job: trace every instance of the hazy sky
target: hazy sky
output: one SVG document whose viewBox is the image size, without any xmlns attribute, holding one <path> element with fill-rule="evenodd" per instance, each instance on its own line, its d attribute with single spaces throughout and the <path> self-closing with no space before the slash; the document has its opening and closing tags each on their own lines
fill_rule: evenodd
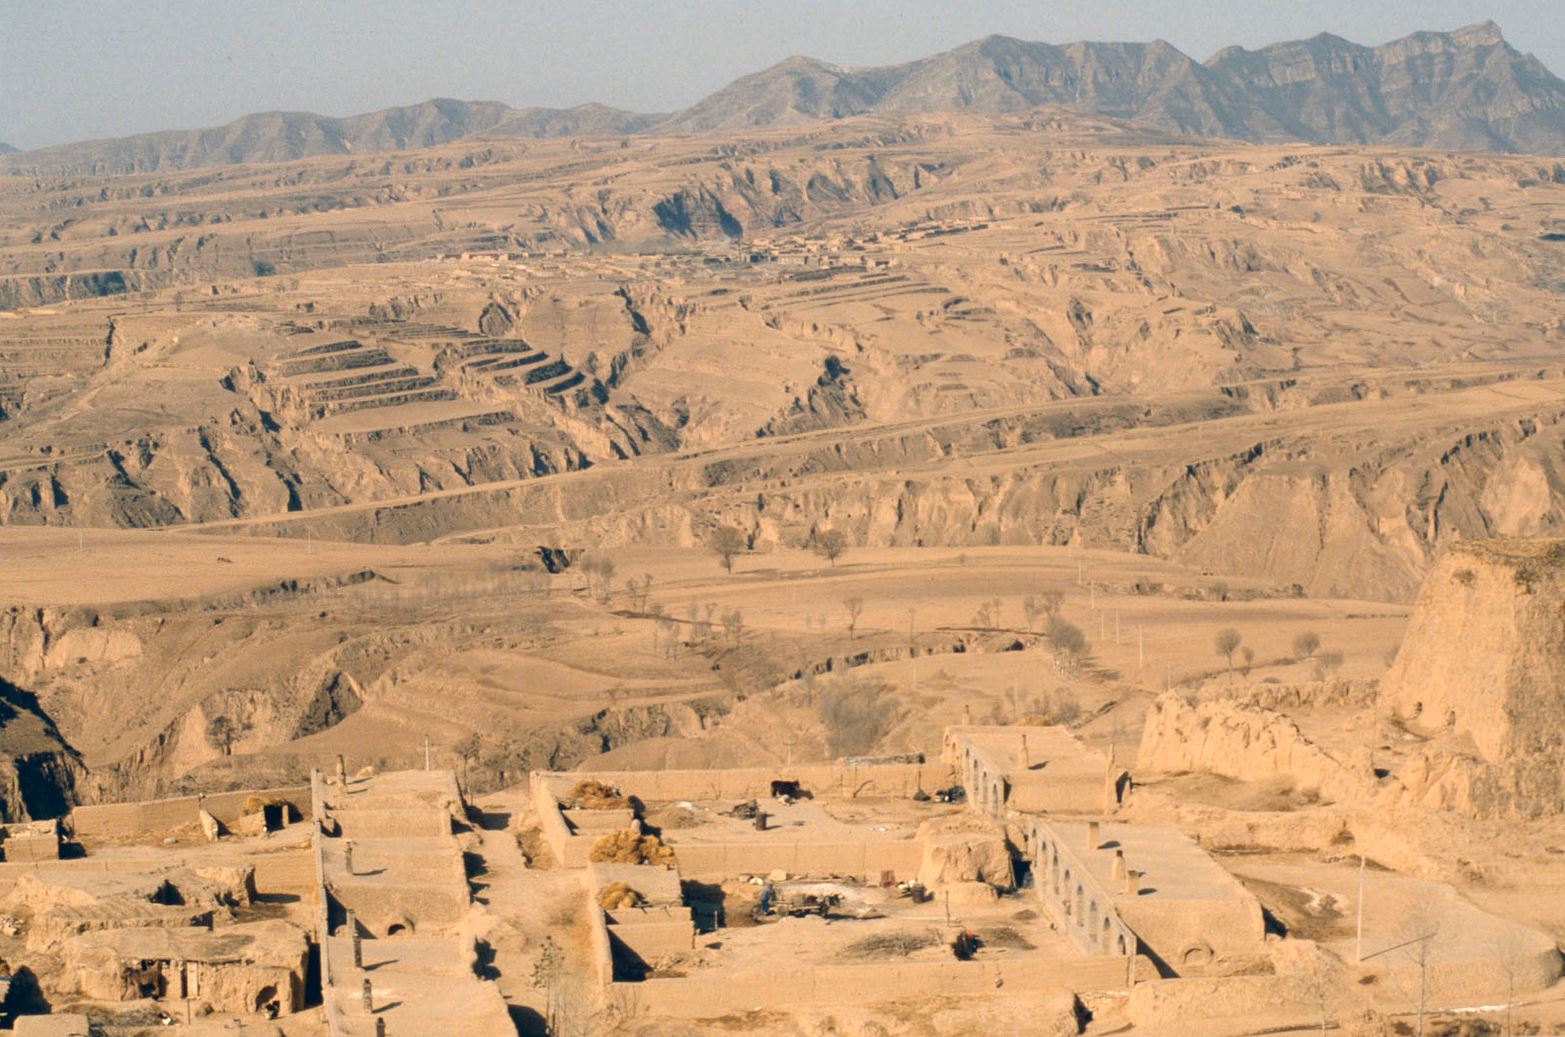
<svg viewBox="0 0 1565 1037">
<path fill-rule="evenodd" d="M 813 0 L 381 0 L 373 3 L 334 0 L 0 0 L 0 139 L 22 148 L 147 131 L 217 125 L 250 112 L 289 108 L 342 116 L 439 96 L 563 107 L 590 100 L 640 111 L 667 111 L 689 104 L 734 78 L 796 53 L 856 66 L 918 58 L 994 32 L 1043 41 L 1166 39 L 1200 61 L 1230 42 L 1250 47 L 1330 31 L 1362 43 L 1380 43 L 1418 29 L 1449 29 L 1490 18 L 1500 24 L 1512 44 L 1565 74 L 1565 10 L 1561 0 Z"/>
</svg>

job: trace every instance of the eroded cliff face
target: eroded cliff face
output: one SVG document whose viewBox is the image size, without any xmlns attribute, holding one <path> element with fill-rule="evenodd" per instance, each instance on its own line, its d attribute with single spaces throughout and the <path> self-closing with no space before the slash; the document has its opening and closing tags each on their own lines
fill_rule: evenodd
<svg viewBox="0 0 1565 1037">
<path fill-rule="evenodd" d="M 1497 765 L 1538 755 L 1558 756 L 1565 747 L 1565 704 L 1558 693 L 1565 680 L 1565 540 L 1494 540 L 1453 544 L 1426 580 L 1398 655 L 1382 686 L 1382 703 L 1414 729 L 1430 734 L 1467 739 L 1483 761 Z"/>
<path fill-rule="evenodd" d="M 1281 714 L 1228 701 L 1210 700 L 1194 705 L 1175 692 L 1161 695 L 1149 709 L 1137 758 L 1138 770 L 1165 773 L 1197 772 L 1215 774 L 1243 781 L 1262 782 L 1281 780 L 1301 790 L 1315 792 L 1329 801 L 1352 804 L 1367 801 L 1377 794 L 1376 780 L 1368 759 L 1343 760 L 1307 739 L 1294 721 Z"/>
<path fill-rule="evenodd" d="M 77 801 L 80 783 L 85 773 L 78 754 L 65 740 L 31 693 L 13 684 L 0 673 L 0 823 L 60 817 Z"/>
</svg>

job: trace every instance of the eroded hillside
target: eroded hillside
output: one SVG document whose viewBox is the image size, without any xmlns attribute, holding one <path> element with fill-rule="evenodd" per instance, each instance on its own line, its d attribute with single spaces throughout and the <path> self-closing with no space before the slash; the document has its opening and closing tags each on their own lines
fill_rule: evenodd
<svg viewBox="0 0 1565 1037">
<path fill-rule="evenodd" d="M 7 523 L 139 527 L 224 523 L 245 531 L 401 543 L 465 533 L 532 547 L 699 543 L 718 521 L 740 525 L 754 546 L 801 546 L 828 524 L 866 545 L 1085 544 L 1147 553 L 1330 594 L 1405 600 L 1447 539 L 1558 529 L 1561 322 L 1555 300 L 1565 275 L 1560 223 L 1565 170 L 1535 158 L 1197 144 L 1102 120 L 1042 112 L 993 121 L 942 116 L 755 131 L 741 138 L 461 143 L 387 159 L 324 159 L 196 173 L 0 182 L 0 294 L 0 514 Z"/>
</svg>

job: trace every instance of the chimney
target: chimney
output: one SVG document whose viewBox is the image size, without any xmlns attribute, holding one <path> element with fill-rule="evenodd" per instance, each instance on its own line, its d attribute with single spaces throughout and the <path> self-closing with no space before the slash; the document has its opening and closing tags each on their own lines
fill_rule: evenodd
<svg viewBox="0 0 1565 1037">
<path fill-rule="evenodd" d="M 1124 879 L 1126 876 L 1125 857 L 1122 849 L 1116 849 L 1114 852 L 1114 858 L 1111 876 L 1114 879 Z"/>
<path fill-rule="evenodd" d="M 1140 884 L 1143 873 L 1135 870 L 1127 870 L 1125 878 L 1125 893 L 1128 895 L 1139 895 Z"/>
<path fill-rule="evenodd" d="M 1087 847 L 1088 851 L 1094 851 L 1100 848 L 1100 823 L 1095 820 L 1088 822 Z"/>
</svg>

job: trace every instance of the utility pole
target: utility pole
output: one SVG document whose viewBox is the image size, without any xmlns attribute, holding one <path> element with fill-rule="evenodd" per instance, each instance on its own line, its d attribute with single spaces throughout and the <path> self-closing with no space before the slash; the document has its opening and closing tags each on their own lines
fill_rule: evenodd
<svg viewBox="0 0 1565 1037">
<path fill-rule="evenodd" d="M 1357 911 L 1357 926 L 1355 956 L 1358 963 L 1363 961 L 1362 949 L 1363 917 L 1365 873 L 1365 856 L 1361 853 L 1361 863 L 1359 875 Z"/>
</svg>

